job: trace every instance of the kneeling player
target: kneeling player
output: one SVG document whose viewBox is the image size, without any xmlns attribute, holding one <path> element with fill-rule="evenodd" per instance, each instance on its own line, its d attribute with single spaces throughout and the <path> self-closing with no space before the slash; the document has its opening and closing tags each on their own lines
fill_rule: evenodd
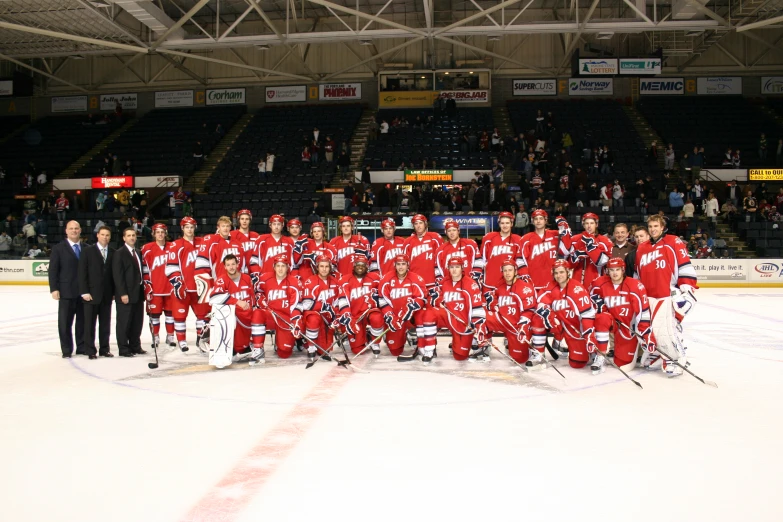
<svg viewBox="0 0 783 522">
<path fill-rule="evenodd" d="M 553 280 L 538 297 L 538 304 L 532 326 L 533 338 L 533 345 L 540 353 L 545 345 L 547 331 L 550 331 L 558 342 L 566 341 L 568 345 L 569 363 L 572 368 L 583 368 L 588 364 L 590 357 L 597 349 L 594 333 L 595 310 L 589 295 L 581 285 L 570 278 L 567 260 L 556 260 L 553 266 Z"/>
<path fill-rule="evenodd" d="M 614 361 L 616 365 L 622 366 L 635 361 L 638 344 L 637 333 L 643 340 L 643 348 L 651 353 L 655 351 L 655 338 L 651 330 L 650 313 L 646 290 L 642 284 L 635 279 L 625 276 L 625 260 L 615 257 L 607 263 L 608 274 L 595 280 L 591 293 L 591 297 L 597 309 L 595 324 L 595 338 L 600 353 L 606 353 L 610 331 L 614 332 Z M 594 374 L 604 372 L 604 356 L 597 354 L 592 366 Z"/>
<path fill-rule="evenodd" d="M 222 261 L 226 273 L 216 279 L 209 301 L 210 305 L 235 305 L 236 325 L 234 332 L 233 345 L 234 354 L 246 353 L 249 349 L 251 330 L 251 325 L 258 323 L 261 319 L 263 313 L 259 310 L 254 310 L 252 304 L 254 296 L 253 285 L 249 275 L 240 273 L 238 259 L 233 254 L 229 254 Z M 251 356 L 252 360 L 259 361 L 263 358 L 263 352 L 254 351 Z"/>
<path fill-rule="evenodd" d="M 312 363 L 320 350 L 325 360 L 330 360 L 330 356 L 325 352 L 331 351 L 335 324 L 344 326 L 350 335 L 356 333 L 351 330 L 351 317 L 347 299 L 342 295 L 339 276 L 332 272 L 332 261 L 323 255 L 316 260 L 317 273 L 303 282 L 303 298 L 299 306 L 303 316 L 308 355 Z"/>
<path fill-rule="evenodd" d="M 259 363 L 264 359 L 264 352 L 263 347 L 267 330 L 274 330 L 276 334 L 275 338 L 276 354 L 284 360 L 291 356 L 296 338 L 301 337 L 302 331 L 301 313 L 298 307 L 302 293 L 301 286 L 297 278 L 289 274 L 289 255 L 283 254 L 274 259 L 273 272 L 261 274 L 255 290 L 260 313 L 254 319 L 252 326 L 252 339 L 254 354 L 258 354 Z"/>
<path fill-rule="evenodd" d="M 379 277 L 377 273 L 368 271 L 367 259 L 363 256 L 357 255 L 353 259 L 354 267 L 352 276 L 342 278 L 340 285 L 342 293 L 349 301 L 352 320 L 350 326 L 346 327 L 338 324 L 346 333 L 353 332 L 349 337 L 350 348 L 354 354 L 359 353 L 367 343 L 367 328 L 369 327 L 372 339 L 376 339 L 384 330 L 384 321 L 378 305 L 378 287 Z M 380 353 L 380 347 L 377 342 L 369 346 L 376 358 Z"/>
<path fill-rule="evenodd" d="M 452 332 L 452 352 L 455 360 L 464 360 L 470 358 L 470 361 L 489 360 L 487 346 L 486 314 L 483 305 L 483 296 L 477 283 L 469 277 L 463 277 L 463 268 L 465 260 L 462 256 L 452 255 L 445 264 L 449 274 L 442 279 L 432 299 L 433 311 L 438 328 L 446 328 Z M 478 344 L 475 349 L 471 349 L 474 334 Z"/>
<path fill-rule="evenodd" d="M 540 352 L 531 348 L 531 324 L 535 314 L 536 304 L 535 290 L 532 283 L 518 277 L 516 262 L 513 257 L 507 257 L 501 264 L 504 283 L 499 285 L 490 295 L 490 303 L 491 311 L 487 312 L 486 328 L 490 333 L 502 333 L 508 341 L 508 353 L 517 362 L 531 367 L 542 364 L 544 360 Z"/>
<path fill-rule="evenodd" d="M 386 342 L 392 355 L 399 357 L 403 351 L 406 333 L 409 328 L 415 327 L 418 339 L 418 348 L 413 356 L 403 360 L 411 360 L 421 353 L 423 363 L 428 364 L 436 355 L 435 349 L 437 329 L 436 322 L 430 310 L 425 309 L 427 294 L 425 280 L 420 276 L 410 271 L 410 258 L 405 254 L 400 254 L 395 259 L 395 271 L 384 276 L 379 283 L 379 303 L 384 316 L 384 321 L 390 330 L 386 335 Z"/>
</svg>

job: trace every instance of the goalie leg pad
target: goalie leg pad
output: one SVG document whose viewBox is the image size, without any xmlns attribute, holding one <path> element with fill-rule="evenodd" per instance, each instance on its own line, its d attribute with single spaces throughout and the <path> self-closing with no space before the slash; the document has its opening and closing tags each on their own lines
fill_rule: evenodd
<svg viewBox="0 0 783 522">
<path fill-rule="evenodd" d="M 221 368 L 231 365 L 232 360 L 234 340 L 234 334 L 236 327 L 236 322 L 235 309 L 234 305 L 214 305 L 212 309 L 212 316 L 209 324 L 210 332 L 209 359 L 209 364 Z"/>
</svg>

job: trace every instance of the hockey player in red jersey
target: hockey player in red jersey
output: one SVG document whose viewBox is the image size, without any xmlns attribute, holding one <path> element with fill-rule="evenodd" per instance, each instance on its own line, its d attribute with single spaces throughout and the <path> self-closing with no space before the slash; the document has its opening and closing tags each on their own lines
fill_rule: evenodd
<svg viewBox="0 0 783 522">
<path fill-rule="evenodd" d="M 562 244 L 559 240 L 559 235 L 557 231 L 547 229 L 548 213 L 542 209 L 536 209 L 531 215 L 534 231 L 527 233 L 521 238 L 522 252 L 527 268 L 527 272 L 537 292 L 541 291 L 552 281 L 552 267 L 558 255 L 563 256 L 568 255 L 568 249 L 560 250 Z"/>
<path fill-rule="evenodd" d="M 477 282 L 480 282 L 482 273 L 480 266 L 483 266 L 480 252 L 478 246 L 474 240 L 460 237 L 460 227 L 458 222 L 454 220 L 449 220 L 445 224 L 446 241 L 441 244 L 436 251 L 436 277 L 440 284 L 440 280 L 448 276 L 448 272 L 447 268 L 449 260 L 453 257 L 458 257 L 462 260 L 463 268 L 463 274 L 467 275 Z"/>
<path fill-rule="evenodd" d="M 528 273 L 522 252 L 521 238 L 511 232 L 513 221 L 513 215 L 509 212 L 501 212 L 498 218 L 499 232 L 491 232 L 483 238 L 481 246 L 481 257 L 476 264 L 477 268 L 483 268 L 483 284 L 486 291 L 493 290 L 503 283 L 503 277 L 501 267 L 502 262 L 510 256 L 514 258 L 520 278 Z"/>
<path fill-rule="evenodd" d="M 342 293 L 339 274 L 333 274 L 331 260 L 325 257 L 316 259 L 317 274 L 311 276 L 303 282 L 303 298 L 298 306 L 303 316 L 307 349 L 310 360 L 314 361 L 320 351 L 315 345 L 316 344 L 323 350 L 330 351 L 333 339 L 333 329 L 339 326 L 344 327 L 348 335 L 356 335 L 352 328 L 352 320 L 348 301 Z M 324 359 L 329 360 L 328 354 L 320 353 Z"/>
<path fill-rule="evenodd" d="M 425 280 L 419 275 L 410 270 L 410 260 L 406 254 L 400 254 L 395 260 L 395 271 L 384 276 L 379 283 L 379 302 L 384 316 L 384 320 L 390 330 L 385 336 L 387 345 L 393 356 L 400 356 L 403 352 L 406 333 L 408 328 L 416 327 L 418 340 L 418 347 L 416 355 L 421 354 L 423 363 L 428 364 L 436 356 L 435 351 L 437 329 L 436 320 L 431 311 L 425 308 L 428 297 Z"/>
<path fill-rule="evenodd" d="M 247 260 L 242 245 L 231 238 L 231 231 L 232 223 L 230 217 L 223 216 L 218 219 L 217 233 L 203 240 L 204 248 L 199 250 L 194 272 L 195 280 L 199 302 L 204 303 L 208 301 L 209 295 L 209 290 L 216 279 L 225 274 L 223 259 L 228 255 L 234 255 L 237 259 L 239 272 L 244 274 L 247 270 Z"/>
<path fill-rule="evenodd" d="M 596 278 L 602 275 L 604 266 L 610 258 L 613 246 L 611 242 L 606 236 L 596 235 L 599 218 L 596 214 L 588 212 L 582 216 L 582 224 L 585 232 L 572 236 L 565 218 L 558 218 L 557 224 L 561 235 L 561 240 L 565 246 L 570 246 L 570 254 L 569 258 L 573 271 L 572 278 L 581 285 L 589 287 Z"/>
<path fill-rule="evenodd" d="M 569 365 L 574 368 L 583 368 L 588 364 L 590 357 L 597 349 L 594 331 L 595 310 L 589 294 L 583 286 L 569 276 L 568 262 L 564 260 L 556 260 L 553 267 L 553 280 L 538 297 L 538 304 L 532 326 L 533 345 L 540 353 L 545 345 L 547 331 L 551 332 L 558 342 L 566 341 L 568 345 Z"/>
<path fill-rule="evenodd" d="M 508 341 L 508 353 L 516 362 L 532 367 L 544 363 L 540 351 L 531 349 L 531 328 L 537 306 L 536 293 L 532 282 L 521 279 L 517 276 L 516 260 L 510 256 L 503 260 L 501 265 L 504 282 L 492 292 L 489 306 L 490 310 L 487 313 L 486 330 L 491 333 L 502 333 Z"/>
<path fill-rule="evenodd" d="M 302 288 L 299 280 L 289 274 L 289 258 L 285 255 L 281 255 L 273 261 L 273 272 L 261 274 L 259 281 L 254 288 L 259 313 L 255 315 L 252 325 L 252 343 L 254 355 L 259 362 L 265 357 L 263 349 L 266 334 L 269 329 L 276 332 L 275 339 L 277 356 L 285 360 L 291 356 L 296 339 L 302 336 L 302 320 L 299 306 L 302 296 Z"/>
<path fill-rule="evenodd" d="M 369 271 L 376 273 L 381 277 L 394 272 L 394 260 L 396 256 L 403 253 L 404 245 L 404 239 L 400 237 L 395 236 L 395 230 L 396 226 L 393 219 L 389 218 L 382 221 L 381 225 L 382 237 L 377 238 L 372 245 Z"/>
<path fill-rule="evenodd" d="M 436 293 L 431 302 L 433 307 L 431 312 L 434 316 L 437 328 L 446 328 L 452 332 L 452 352 L 454 359 L 460 361 L 470 357 L 470 361 L 489 360 L 485 347 L 487 343 L 486 314 L 484 307 L 484 299 L 477 282 L 468 276 L 463 276 L 464 266 L 464 259 L 460 256 L 455 255 L 449 257 L 445 264 L 447 272 L 436 289 Z M 477 347 L 471 351 L 474 335 L 477 342 Z"/>
<path fill-rule="evenodd" d="M 297 243 L 307 239 L 307 235 L 302 233 L 302 224 L 300 220 L 295 218 L 288 220 L 287 227 L 290 239 L 294 242 L 294 250 L 295 252 Z M 292 250 L 293 255 L 292 260 L 291 275 L 298 278 L 300 277 L 301 258 L 297 258 L 296 254 Z M 305 272 L 309 277 L 309 273 Z"/>
<path fill-rule="evenodd" d="M 276 214 L 269 218 L 270 233 L 261 235 L 257 241 L 255 252 L 250 258 L 249 271 L 254 284 L 259 280 L 260 274 L 273 272 L 274 259 L 281 255 L 286 255 L 289 259 L 289 266 L 293 261 L 293 257 L 294 241 L 289 237 L 282 234 L 283 228 L 285 221 L 282 216 Z"/>
<path fill-rule="evenodd" d="M 255 250 L 257 242 L 260 236 L 257 232 L 250 230 L 250 225 L 252 221 L 252 212 L 247 209 L 242 209 L 237 212 L 238 229 L 232 231 L 230 235 L 232 240 L 242 246 L 245 255 L 245 259 L 250 259 Z"/>
<path fill-rule="evenodd" d="M 224 275 L 217 277 L 208 302 L 212 305 L 235 305 L 236 325 L 234 332 L 233 345 L 234 354 L 241 354 L 250 351 L 251 325 L 260 321 L 264 313 L 259 309 L 254 309 L 254 291 L 252 282 L 249 275 L 240 273 L 238 266 L 238 258 L 232 254 L 227 254 L 223 260 L 224 269 Z M 263 362 L 263 353 L 253 349 L 251 356 L 251 362 Z"/>
<path fill-rule="evenodd" d="M 300 267 L 299 272 L 299 279 L 303 281 L 317 273 L 315 260 L 320 257 L 324 256 L 331 260 L 333 267 L 336 263 L 337 255 L 335 249 L 325 239 L 325 225 L 321 222 L 313 222 L 310 228 L 310 237 L 301 237 L 296 241 L 294 249 L 294 261 Z"/>
<path fill-rule="evenodd" d="M 692 309 L 696 302 L 695 291 L 698 287 L 697 282 L 697 275 L 688 254 L 686 245 L 676 236 L 666 235 L 666 224 L 664 218 L 657 215 L 648 217 L 648 229 L 651 241 L 638 244 L 635 256 L 637 278 L 646 288 L 651 310 L 652 329 L 658 344 L 665 353 L 684 364 L 685 350 L 681 322 Z M 662 370 L 670 376 L 682 375 L 682 368 L 676 364 L 663 361 Z M 657 352 L 651 355 L 645 354 L 642 361 L 643 366 L 652 368 L 657 365 L 659 358 Z"/>
<path fill-rule="evenodd" d="M 431 289 L 435 287 L 436 283 L 436 265 L 435 254 L 438 248 L 442 243 L 442 239 L 437 233 L 428 231 L 428 222 L 426 217 L 420 213 L 413 216 L 412 221 L 414 228 L 414 233 L 404 241 L 403 253 L 410 259 L 410 271 L 420 276 L 424 281 L 427 289 Z"/>
<path fill-rule="evenodd" d="M 385 327 L 384 320 L 379 307 L 378 289 L 379 277 L 377 273 L 368 272 L 367 260 L 363 256 L 354 256 L 354 271 L 349 277 L 343 277 L 340 282 L 341 292 L 348 300 L 352 319 L 350 328 L 342 327 L 346 332 L 352 331 L 353 335 L 349 335 L 350 346 L 353 353 L 358 353 L 368 344 L 366 328 L 369 326 L 371 339 L 374 339 L 382 333 Z M 380 346 L 376 343 L 370 347 L 376 358 L 380 352 Z"/>
<path fill-rule="evenodd" d="M 209 303 L 199 303 L 194 275 L 196 261 L 200 252 L 206 248 L 201 238 L 195 237 L 196 220 L 191 217 L 185 217 L 179 222 L 184 235 L 172 243 L 171 251 L 166 268 L 166 276 L 173 287 L 172 308 L 176 337 L 180 348 L 183 352 L 188 351 L 186 336 L 186 321 L 189 309 L 192 309 L 196 317 L 197 345 L 200 349 L 200 340 L 210 308 Z"/>
<path fill-rule="evenodd" d="M 605 363 L 603 355 L 607 352 L 610 331 L 614 333 L 614 363 L 620 367 L 636 360 L 636 353 L 639 343 L 636 333 L 643 339 L 643 349 L 651 353 L 656 349 L 655 339 L 651 328 L 650 313 L 646 290 L 638 280 L 625 276 L 625 261 L 621 258 L 616 257 L 609 260 L 607 267 L 608 275 L 602 276 L 595 280 L 590 293 L 597 312 L 595 322 L 595 338 L 599 352 L 592 364 L 593 373 L 600 373 L 604 371 Z"/>
<path fill-rule="evenodd" d="M 146 244 L 142 249 L 142 272 L 147 304 L 147 311 L 153 338 L 153 345 L 159 345 L 160 340 L 159 335 L 161 315 L 165 313 L 165 321 L 167 335 L 166 342 L 169 346 L 176 346 L 174 331 L 174 319 L 172 313 L 173 306 L 172 299 L 173 288 L 166 275 L 166 269 L 173 244 L 166 242 L 167 232 L 166 225 L 158 223 L 152 226 L 152 230 L 154 241 Z"/>
<path fill-rule="evenodd" d="M 339 221 L 340 235 L 332 239 L 330 243 L 336 252 L 337 256 L 337 270 L 341 276 L 349 276 L 353 270 L 353 256 L 356 255 L 364 256 L 369 262 L 370 254 L 370 245 L 368 239 L 359 234 L 354 234 L 354 220 L 349 216 L 342 216 Z"/>
</svg>

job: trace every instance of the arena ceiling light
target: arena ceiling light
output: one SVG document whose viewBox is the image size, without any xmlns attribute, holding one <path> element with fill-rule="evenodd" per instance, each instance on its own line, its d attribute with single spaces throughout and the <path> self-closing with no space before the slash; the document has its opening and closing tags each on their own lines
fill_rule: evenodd
<svg viewBox="0 0 783 522">
<path fill-rule="evenodd" d="M 363 46 L 369 46 L 373 44 L 372 41 L 373 40 L 365 39 L 361 39 L 363 40 L 359 40 L 359 44 Z"/>
</svg>

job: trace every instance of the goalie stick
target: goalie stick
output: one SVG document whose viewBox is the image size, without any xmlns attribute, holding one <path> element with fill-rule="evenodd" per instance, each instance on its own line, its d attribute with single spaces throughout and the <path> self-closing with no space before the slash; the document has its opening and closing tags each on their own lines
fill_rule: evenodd
<svg viewBox="0 0 783 522">
<path fill-rule="evenodd" d="M 353 356 L 353 359 L 355 359 L 360 355 L 366 351 L 368 349 L 374 344 L 378 343 L 383 337 L 384 335 L 390 331 L 390 328 L 387 326 L 378 336 L 369 343 L 359 352 Z"/>
</svg>

